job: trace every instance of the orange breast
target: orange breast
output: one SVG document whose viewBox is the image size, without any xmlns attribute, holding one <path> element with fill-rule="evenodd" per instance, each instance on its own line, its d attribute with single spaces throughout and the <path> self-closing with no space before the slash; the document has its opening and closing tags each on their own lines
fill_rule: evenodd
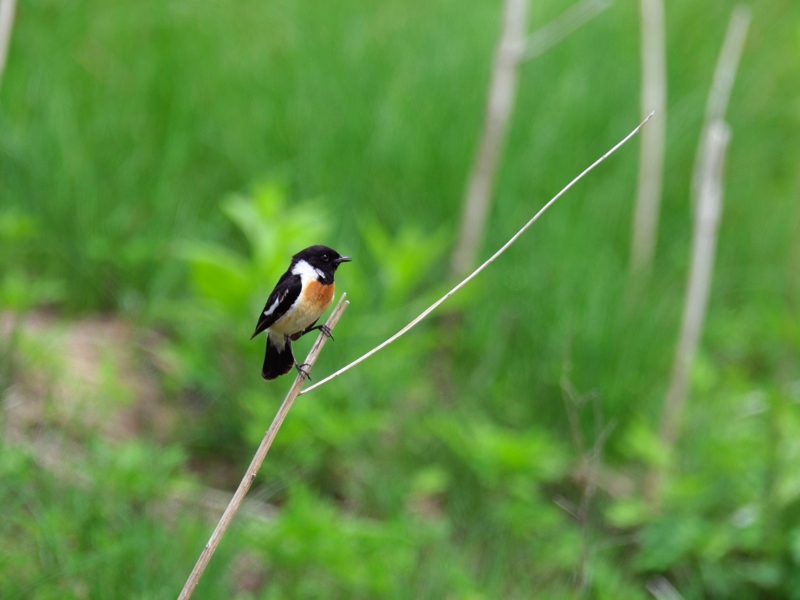
<svg viewBox="0 0 800 600">
<path fill-rule="evenodd" d="M 330 304 L 334 296 L 334 284 L 324 285 L 315 280 L 306 284 L 300 297 L 291 310 L 287 314 L 276 321 L 270 328 L 274 333 L 292 335 L 303 330 L 317 320 Z"/>
<path fill-rule="evenodd" d="M 319 281 L 315 280 L 308 283 L 303 290 L 303 301 L 316 310 L 318 310 L 320 314 L 326 310 L 330 304 L 334 296 L 335 283 L 328 285 L 322 285 Z"/>
</svg>

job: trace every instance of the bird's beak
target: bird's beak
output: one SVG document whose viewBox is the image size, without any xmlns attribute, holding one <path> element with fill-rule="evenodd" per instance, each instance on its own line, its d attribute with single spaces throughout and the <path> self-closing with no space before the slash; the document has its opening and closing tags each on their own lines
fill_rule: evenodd
<svg viewBox="0 0 800 600">
<path fill-rule="evenodd" d="M 338 264 L 345 262 L 349 262 L 352 260 L 351 257 L 345 256 L 341 256 L 337 259 L 336 260 L 337 264 Z"/>
</svg>

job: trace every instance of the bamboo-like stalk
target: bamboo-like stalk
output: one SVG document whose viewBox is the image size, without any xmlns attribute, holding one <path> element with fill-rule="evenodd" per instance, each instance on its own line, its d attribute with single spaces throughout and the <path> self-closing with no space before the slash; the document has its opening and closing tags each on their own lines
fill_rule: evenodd
<svg viewBox="0 0 800 600">
<path fill-rule="evenodd" d="M 707 105 L 705 122 L 693 176 L 692 198 L 694 209 L 694 229 L 692 243 L 690 271 L 681 326 L 668 390 L 664 400 L 658 431 L 659 440 L 664 449 L 671 450 L 677 440 L 681 418 L 686 402 L 689 376 L 703 329 L 713 271 L 714 256 L 717 243 L 717 233 L 722 207 L 724 160 L 731 132 L 723 119 L 749 24 L 749 10 L 741 5 L 735 8 L 731 16 L 723 45 L 717 64 Z M 653 467 L 645 480 L 644 496 L 652 506 L 658 506 L 661 500 L 663 484 L 663 473 L 659 467 Z"/>
<path fill-rule="evenodd" d="M 505 0 L 504 4 L 502 33 L 494 56 L 483 130 L 480 143 L 470 175 L 466 196 L 462 211 L 457 244 L 452 254 L 450 273 L 454 280 L 462 278 L 473 265 L 482 239 L 489 207 L 493 183 L 514 103 L 518 78 L 518 69 L 523 50 L 527 9 L 527 0 Z"/>
<path fill-rule="evenodd" d="M 610 6 L 612 0 L 583 0 L 570 7 L 560 16 L 526 38 L 525 31 L 527 8 L 527 0 L 505 0 L 502 31 L 495 53 L 481 138 L 468 179 L 467 191 L 464 198 L 457 242 L 451 257 L 450 274 L 453 280 L 461 279 L 472 268 L 484 237 L 494 181 L 515 101 L 519 69 L 522 62 L 537 57 L 562 40 Z"/>
<path fill-rule="evenodd" d="M 663 0 L 640 0 L 641 24 L 641 91 L 640 104 L 642 115 L 654 110 L 655 114 L 652 125 L 644 132 L 641 139 L 639 168 L 631 247 L 631 268 L 635 275 L 646 275 L 651 270 L 657 238 L 662 189 L 666 128 L 666 99 L 667 95 L 664 9 Z"/>
<path fill-rule="evenodd" d="M 730 135 L 728 126 L 723 121 L 715 121 L 709 128 L 705 162 L 706 167 L 699 193 L 692 244 L 690 272 L 679 339 L 676 349 L 669 387 L 665 398 L 658 436 L 665 447 L 671 447 L 676 440 L 680 416 L 685 405 L 689 373 L 693 363 L 703 326 L 713 272 L 713 265 L 717 239 L 717 234 L 722 206 L 722 184 L 725 155 Z M 660 488 L 658 484 L 648 491 L 648 496 L 654 499 L 658 497 Z"/>
<path fill-rule="evenodd" d="M 243 478 L 205 547 L 200 555 L 179 596 L 179 600 L 188 600 L 191 596 L 216 549 L 240 507 L 266 456 L 283 422 L 305 381 L 305 377 L 299 372 L 296 378 L 257 450 Z M 311 349 L 304 364 L 306 372 L 310 372 L 329 335 L 321 332 Z M 347 294 L 343 294 L 326 323 L 328 330 L 332 331 L 349 303 L 345 300 Z"/>
<path fill-rule="evenodd" d="M 708 156 L 707 149 L 710 125 L 716 121 L 724 119 L 739 61 L 749 26 L 750 18 L 750 10 L 744 5 L 737 5 L 732 13 L 718 63 L 716 67 L 705 111 L 705 126 L 700 139 L 696 156 L 693 174 L 692 187 L 693 199 L 695 203 L 700 193 L 704 174 L 707 169 L 703 162 Z"/>
</svg>

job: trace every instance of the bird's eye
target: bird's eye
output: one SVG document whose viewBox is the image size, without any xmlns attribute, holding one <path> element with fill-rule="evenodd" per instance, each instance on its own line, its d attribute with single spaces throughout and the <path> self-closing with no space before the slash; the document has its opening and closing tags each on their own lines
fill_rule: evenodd
<svg viewBox="0 0 800 600">
<path fill-rule="evenodd" d="M 324 254 L 321 256 L 321 260 L 324 262 L 329 262 L 330 258 L 328 254 Z"/>
</svg>

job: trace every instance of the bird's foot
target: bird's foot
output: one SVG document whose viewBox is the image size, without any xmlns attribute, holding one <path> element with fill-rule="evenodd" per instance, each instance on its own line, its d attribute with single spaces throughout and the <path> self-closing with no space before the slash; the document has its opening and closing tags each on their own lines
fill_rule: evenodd
<svg viewBox="0 0 800 600">
<path fill-rule="evenodd" d="M 318 325 L 309 327 L 295 334 L 290 337 L 291 341 L 295 341 L 301 337 L 315 330 L 319 330 L 322 334 L 331 339 L 334 339 L 332 333 L 331 328 L 326 325 Z"/>
<path fill-rule="evenodd" d="M 300 375 L 304 380 L 313 381 L 308 371 L 302 367 L 307 367 L 311 366 L 307 363 L 298 364 L 300 363 L 295 362 L 295 367 Z"/>
</svg>

